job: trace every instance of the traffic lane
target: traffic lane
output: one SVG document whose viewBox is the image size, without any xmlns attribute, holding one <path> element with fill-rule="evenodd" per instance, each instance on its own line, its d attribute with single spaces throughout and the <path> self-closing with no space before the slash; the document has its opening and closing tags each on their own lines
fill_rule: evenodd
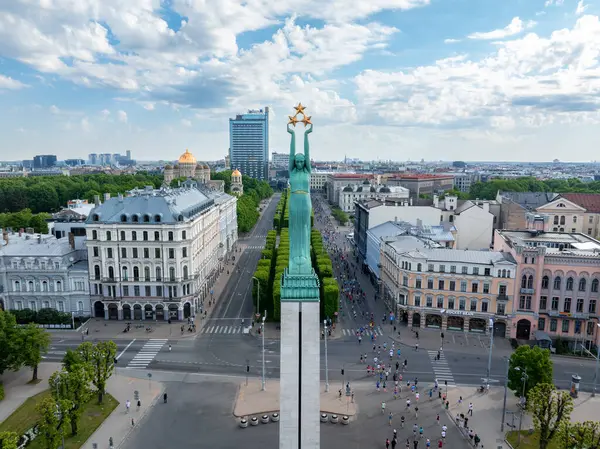
<svg viewBox="0 0 600 449">
<path fill-rule="evenodd" d="M 234 318 L 238 316 L 239 308 L 234 304 L 242 300 L 242 296 L 237 294 L 241 286 L 246 287 L 249 276 L 247 270 L 248 266 L 255 265 L 260 257 L 260 253 L 246 249 L 239 255 L 239 259 L 236 264 L 233 272 L 221 294 L 222 300 L 218 302 L 216 313 L 212 316 L 219 318 Z"/>
</svg>

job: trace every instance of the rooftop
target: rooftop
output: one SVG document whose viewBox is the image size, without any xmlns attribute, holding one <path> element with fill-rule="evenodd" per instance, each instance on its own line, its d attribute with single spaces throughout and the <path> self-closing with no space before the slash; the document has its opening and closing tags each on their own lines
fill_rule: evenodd
<svg viewBox="0 0 600 449">
<path fill-rule="evenodd" d="M 455 240 L 450 230 L 447 229 L 443 226 L 414 226 L 407 222 L 399 221 L 400 222 L 388 221 L 372 228 L 367 231 L 367 233 L 371 233 L 374 237 L 386 240 L 386 237 L 394 237 L 400 235 L 410 235 L 419 237 L 437 242 L 447 242 Z"/>
<path fill-rule="evenodd" d="M 508 241 L 511 246 L 533 247 L 546 247 L 546 255 L 550 255 L 559 254 L 566 257 L 570 256 L 575 257 L 600 257 L 600 241 L 592 238 L 585 234 L 581 233 L 540 232 L 536 231 L 521 231 L 499 230 L 498 232 L 501 237 Z"/>
<path fill-rule="evenodd" d="M 423 179 L 446 179 L 455 177 L 452 175 L 444 175 L 424 174 L 397 174 L 399 175 L 395 175 L 392 179 L 416 179 L 414 180 Z"/>
<path fill-rule="evenodd" d="M 564 193 L 560 195 L 560 196 L 584 208 L 589 212 L 594 213 L 600 213 L 600 194 L 590 193 Z"/>
<path fill-rule="evenodd" d="M 499 191 L 498 195 L 503 198 L 515 203 L 529 210 L 535 209 L 552 201 L 557 198 L 560 194 L 549 192 L 513 192 Z"/>
<path fill-rule="evenodd" d="M 58 239 L 53 235 L 45 234 L 27 234 L 23 233 L 20 237 L 17 233 L 8 233 L 8 245 L 4 240 L 0 241 L 0 256 L 28 256 L 43 257 L 62 256 L 76 251 L 70 246 L 68 236 Z"/>
</svg>

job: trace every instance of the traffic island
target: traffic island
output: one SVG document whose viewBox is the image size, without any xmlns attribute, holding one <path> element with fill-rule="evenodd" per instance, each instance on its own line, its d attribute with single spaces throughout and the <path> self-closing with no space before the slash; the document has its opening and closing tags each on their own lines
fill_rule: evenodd
<svg viewBox="0 0 600 449">
<path fill-rule="evenodd" d="M 244 382 L 239 385 L 233 413 L 235 417 L 240 418 L 251 416 L 261 416 L 267 414 L 279 413 L 280 408 L 279 396 L 280 390 L 279 380 L 267 379 L 265 391 L 261 391 L 261 379 L 249 379 L 248 385 Z M 347 416 L 350 419 L 357 414 L 357 403 L 353 401 L 352 397 L 343 395 L 340 397 L 339 392 L 331 390 L 325 394 L 325 386 L 323 382 L 321 385 L 320 404 L 321 413 L 329 415 Z"/>
</svg>

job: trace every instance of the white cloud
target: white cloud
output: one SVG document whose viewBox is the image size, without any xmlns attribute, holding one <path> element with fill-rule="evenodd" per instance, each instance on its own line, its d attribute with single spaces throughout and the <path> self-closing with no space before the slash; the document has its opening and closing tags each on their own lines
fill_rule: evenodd
<svg viewBox="0 0 600 449">
<path fill-rule="evenodd" d="M 117 114 L 118 118 L 118 120 L 122 123 L 127 123 L 128 121 L 128 117 L 126 112 L 122 110 L 119 110 Z"/>
<path fill-rule="evenodd" d="M 51 113 L 56 115 L 60 113 L 61 112 L 59 108 L 57 106 L 53 105 L 51 105 L 49 109 Z"/>
<path fill-rule="evenodd" d="M 141 102 L 143 108 L 149 111 L 154 111 L 155 109 L 155 103 L 153 102 Z"/>
<path fill-rule="evenodd" d="M 21 89 L 27 87 L 27 85 L 21 82 L 10 77 L 5 76 L 1 74 L 0 75 L 0 89 L 12 90 L 16 90 Z"/>
<path fill-rule="evenodd" d="M 554 5 L 559 6 L 563 5 L 564 1 L 565 0 L 546 0 L 545 5 L 546 7 Z"/>
<path fill-rule="evenodd" d="M 470 39 L 489 40 L 496 39 L 500 39 L 515 35 L 520 33 L 528 28 L 532 28 L 536 23 L 533 21 L 529 21 L 525 23 L 518 17 L 514 17 L 510 23 L 510 24 L 503 28 L 487 32 L 476 32 L 466 36 Z"/>
<path fill-rule="evenodd" d="M 461 41 L 460 39 L 455 39 L 449 38 L 444 40 L 444 43 L 447 44 L 457 43 Z"/>
<path fill-rule="evenodd" d="M 578 2 L 575 14 L 578 15 L 582 15 L 586 10 L 589 6 L 590 5 L 584 5 L 584 4 L 583 0 L 579 0 L 579 2 Z"/>
<path fill-rule="evenodd" d="M 182 119 L 181 121 L 182 125 L 186 127 L 190 127 L 192 126 L 192 122 L 190 120 L 186 119 Z"/>
<path fill-rule="evenodd" d="M 80 122 L 81 128 L 84 132 L 89 132 L 91 129 L 91 125 L 87 117 L 83 117 Z"/>
<path fill-rule="evenodd" d="M 106 119 L 110 116 L 111 112 L 108 110 L 107 109 L 103 109 L 100 113 L 103 118 Z"/>
</svg>

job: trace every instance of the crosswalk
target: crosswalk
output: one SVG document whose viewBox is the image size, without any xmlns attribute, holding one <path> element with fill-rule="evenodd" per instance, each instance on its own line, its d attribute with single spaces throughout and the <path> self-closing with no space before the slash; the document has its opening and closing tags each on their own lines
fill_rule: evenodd
<svg viewBox="0 0 600 449">
<path fill-rule="evenodd" d="M 377 326 L 373 329 L 365 329 L 363 332 L 363 338 L 364 336 L 379 335 L 383 335 L 383 331 L 380 326 Z M 345 336 L 356 336 L 356 333 L 360 331 L 360 329 L 351 329 L 345 328 L 343 329 L 342 330 L 342 335 Z"/>
<path fill-rule="evenodd" d="M 167 339 L 149 339 L 140 350 L 129 363 L 127 366 L 129 368 L 146 368 L 152 361 L 158 353 L 167 342 Z"/>
<path fill-rule="evenodd" d="M 443 384 L 446 380 L 449 385 L 456 385 L 452 374 L 444 354 L 442 350 L 439 361 L 437 358 L 437 351 L 427 350 L 428 354 L 431 361 L 434 374 L 439 384 Z"/>
<path fill-rule="evenodd" d="M 202 329 L 200 333 L 205 334 L 240 334 L 244 333 L 245 327 L 241 326 L 225 325 L 207 325 Z"/>
<path fill-rule="evenodd" d="M 264 245 L 255 245 L 253 246 L 247 246 L 246 249 L 253 250 L 262 250 L 264 249 Z"/>
</svg>

